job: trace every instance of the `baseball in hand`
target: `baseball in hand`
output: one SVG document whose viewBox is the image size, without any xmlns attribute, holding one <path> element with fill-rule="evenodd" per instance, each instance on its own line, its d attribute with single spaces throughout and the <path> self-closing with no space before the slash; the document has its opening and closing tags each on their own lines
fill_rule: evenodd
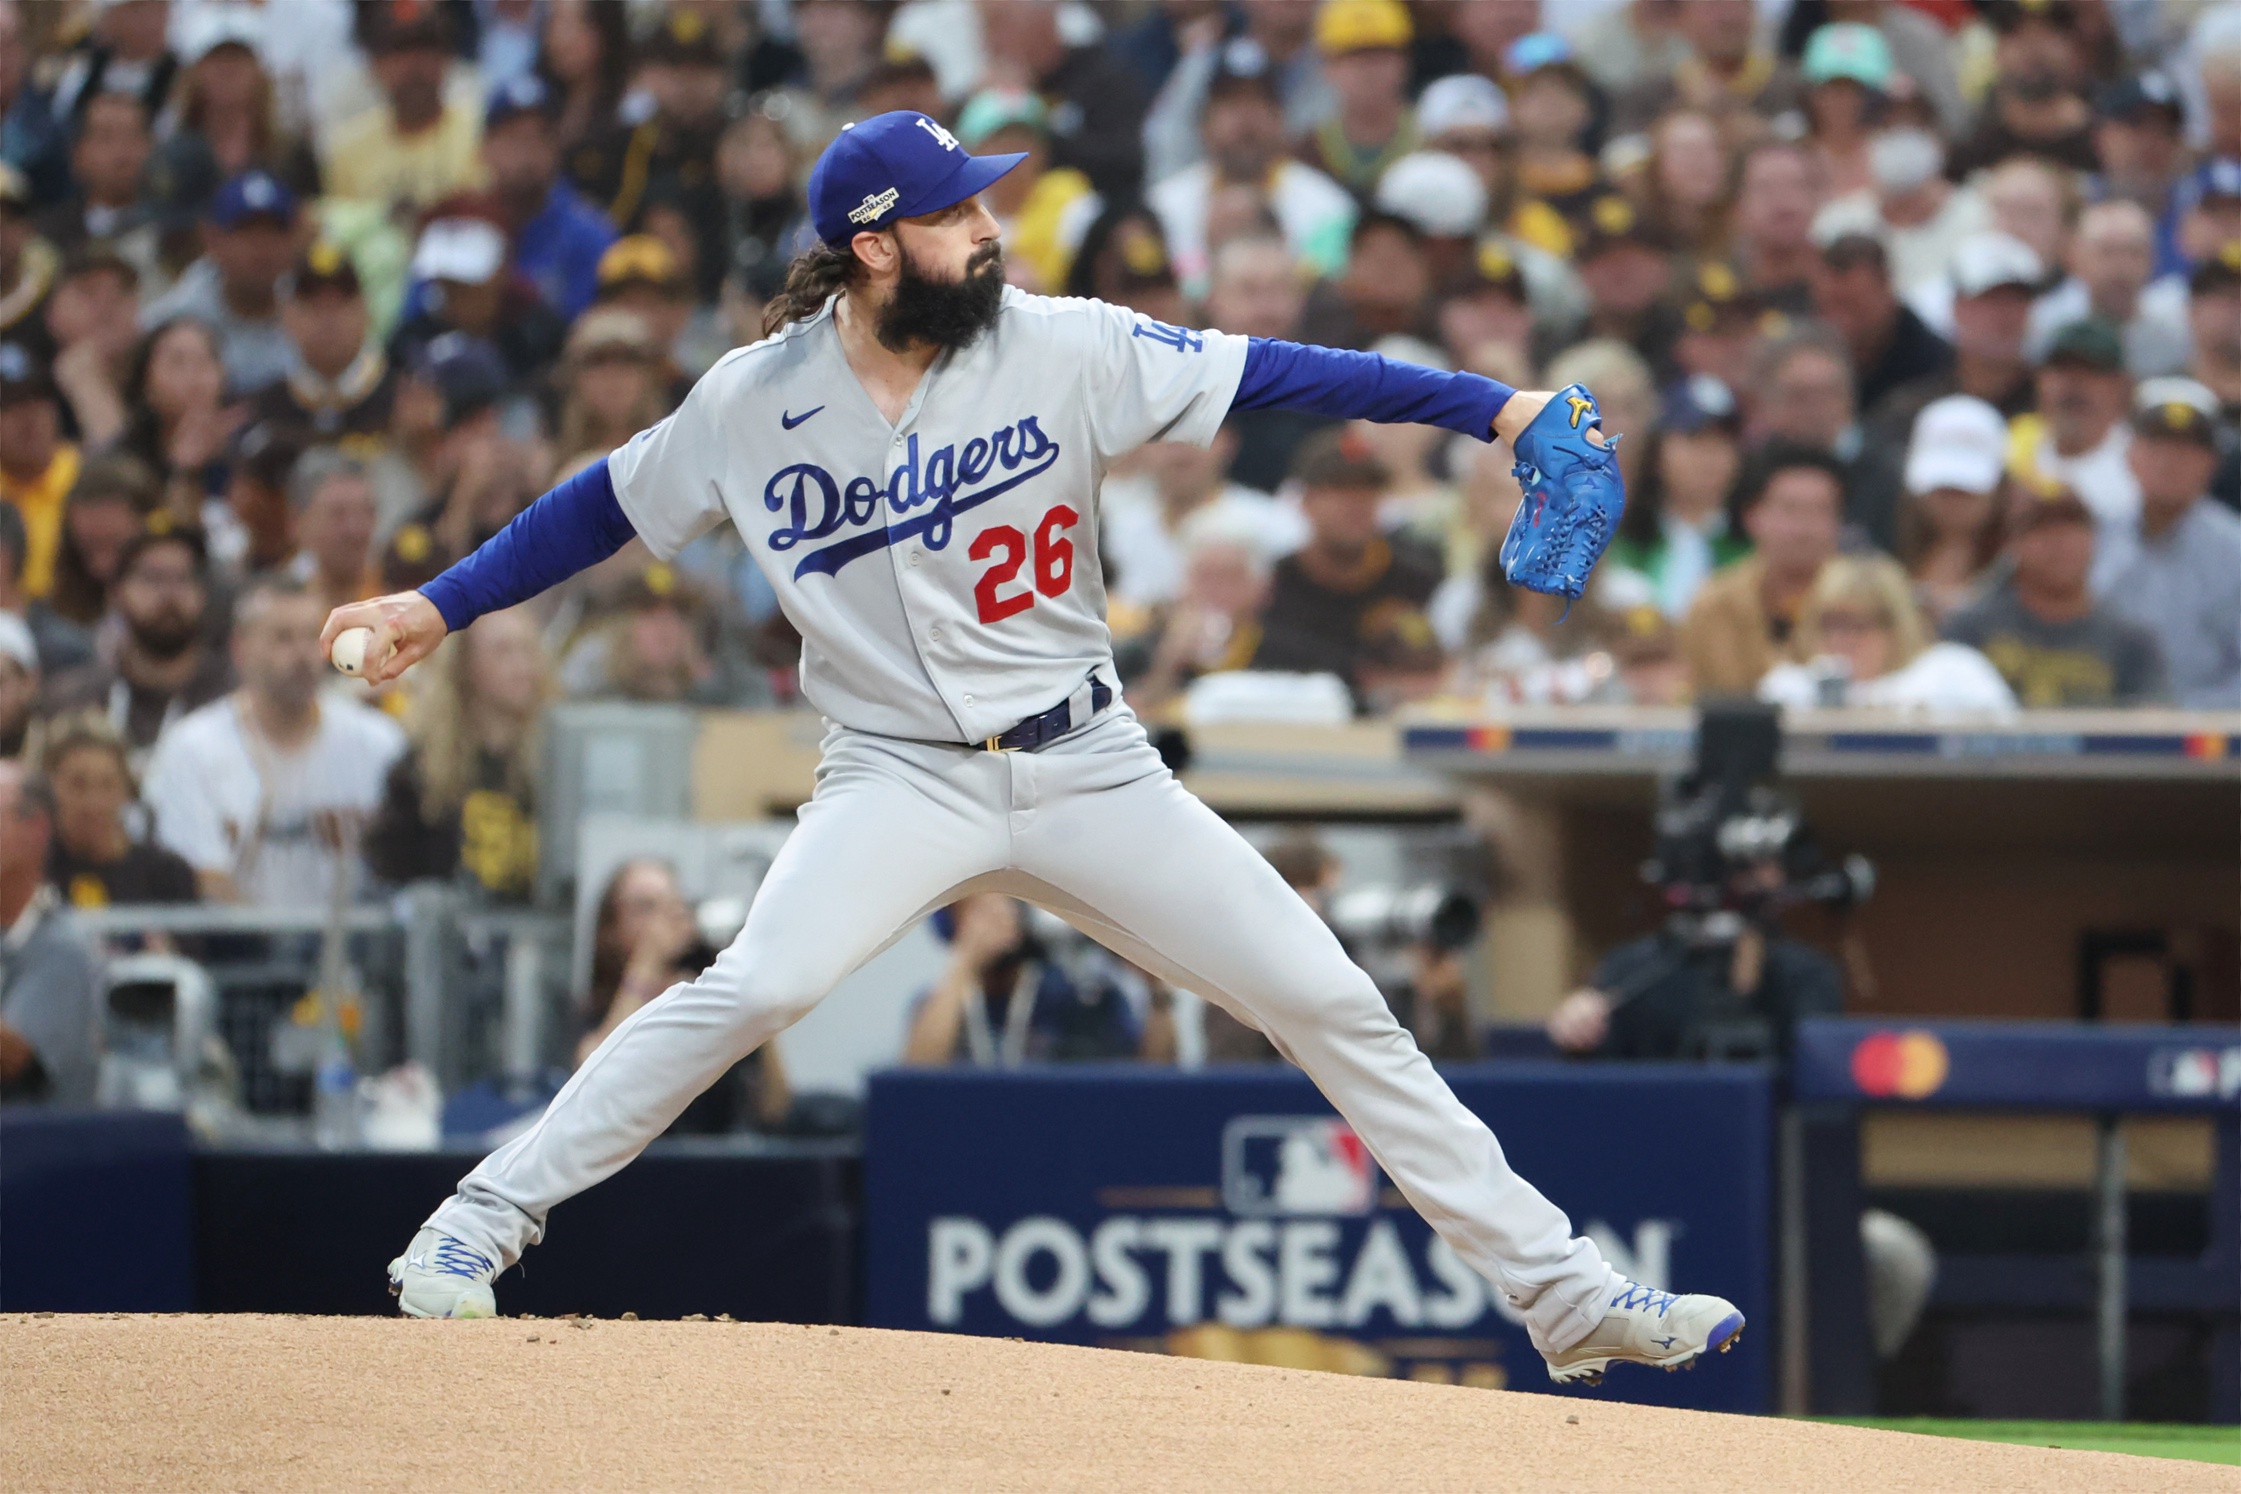
<svg viewBox="0 0 2241 1494">
<path fill-rule="evenodd" d="M 334 639 L 329 656 L 335 668 L 346 675 L 357 676 L 362 674 L 367 662 L 367 651 L 373 637 L 373 629 L 356 627 L 343 630 Z"/>
</svg>

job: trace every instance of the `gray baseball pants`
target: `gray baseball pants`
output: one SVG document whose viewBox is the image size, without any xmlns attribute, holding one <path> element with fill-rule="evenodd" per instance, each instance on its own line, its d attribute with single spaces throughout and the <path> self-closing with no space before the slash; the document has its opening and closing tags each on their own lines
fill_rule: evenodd
<svg viewBox="0 0 2241 1494">
<path fill-rule="evenodd" d="M 730 1066 L 805 1014 L 843 979 L 927 914 L 968 892 L 1002 891 L 1046 907 L 1162 980 L 1202 994 L 1258 1027 L 1315 1081 L 1409 1201 L 1462 1259 L 1503 1291 L 1543 1350 L 1567 1349 L 1598 1325 L 1616 1277 L 1591 1241 L 1573 1235 L 1565 1214 L 1511 1169 L 1488 1126 L 1461 1104 L 1330 930 L 1248 842 L 1174 780 L 1131 713 L 1118 704 L 1088 726 L 1036 752 L 1000 752 L 897 740 L 835 727 L 826 735 L 814 793 L 761 885 L 740 935 L 699 978 L 673 988 L 626 1019 L 569 1080 L 533 1127 L 486 1158 L 427 1222 L 510 1266 L 541 1237 L 548 1211 L 624 1167 Z"/>
</svg>

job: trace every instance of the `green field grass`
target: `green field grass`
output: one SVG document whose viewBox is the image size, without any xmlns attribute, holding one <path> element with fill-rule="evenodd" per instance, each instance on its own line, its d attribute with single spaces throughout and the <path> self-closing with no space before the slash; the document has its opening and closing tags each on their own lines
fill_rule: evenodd
<svg viewBox="0 0 2241 1494">
<path fill-rule="evenodd" d="M 1923 1418 L 1823 1418 L 1844 1424 L 1915 1433 L 2036 1446 L 2091 1450 L 2241 1465 L 2241 1427 L 2170 1424 L 1954 1420 Z"/>
</svg>

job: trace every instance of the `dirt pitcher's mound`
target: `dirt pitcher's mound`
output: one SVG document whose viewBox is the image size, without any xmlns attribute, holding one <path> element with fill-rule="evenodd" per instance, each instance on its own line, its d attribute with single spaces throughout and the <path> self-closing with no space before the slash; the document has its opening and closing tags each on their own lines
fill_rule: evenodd
<svg viewBox="0 0 2241 1494">
<path fill-rule="evenodd" d="M 641 1490 L 1244 1490 L 1697 1491 L 2027 1491 L 2037 1494 L 2234 1490 L 2232 1470 L 2173 1461 L 2012 1447 L 1809 1424 L 1638 1407 L 1581 1397 L 1517 1394 L 974 1338 L 801 1326 L 506 1319 L 460 1324 L 358 1318 L 50 1316 L 0 1317 L 0 1464 L 9 1490 L 505 1491 L 509 1494 Z"/>
</svg>

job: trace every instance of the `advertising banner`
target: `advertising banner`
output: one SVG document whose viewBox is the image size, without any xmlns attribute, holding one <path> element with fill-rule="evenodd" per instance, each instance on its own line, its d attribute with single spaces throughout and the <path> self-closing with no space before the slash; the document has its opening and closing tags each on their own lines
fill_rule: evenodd
<svg viewBox="0 0 2241 1494">
<path fill-rule="evenodd" d="M 873 1326 L 997 1335 L 1520 1390 L 1554 1390 L 1513 1309 L 1429 1230 L 1306 1078 L 1290 1068 L 1177 1070 L 1072 1064 L 1021 1071 L 893 1070 L 871 1079 L 865 1165 L 867 1320 Z M 1714 1292 L 1732 1298 L 1754 1322 L 1739 1347 L 1690 1374 L 1617 1367 L 1598 1395 L 1649 1403 L 1735 1411 L 1766 1410 L 1770 1392 L 1770 1082 L 1756 1067 L 1469 1064 L 1444 1071 L 1463 1102 L 1489 1122 L 1515 1167 L 1557 1202 L 1621 1270 L 1654 1287 Z"/>
</svg>

